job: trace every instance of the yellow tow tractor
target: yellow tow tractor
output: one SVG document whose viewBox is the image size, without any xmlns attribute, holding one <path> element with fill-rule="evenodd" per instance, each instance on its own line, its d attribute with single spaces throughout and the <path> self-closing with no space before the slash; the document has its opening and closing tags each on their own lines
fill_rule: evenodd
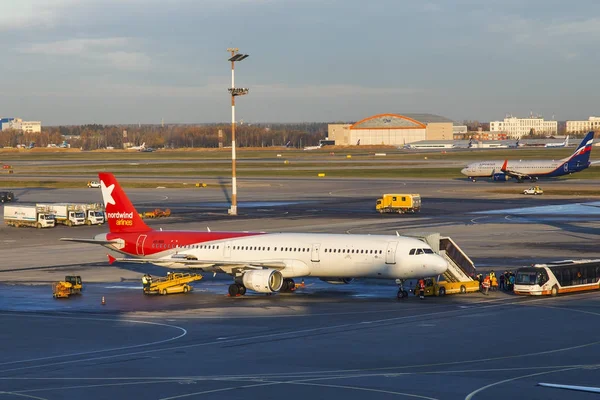
<svg viewBox="0 0 600 400">
<path fill-rule="evenodd" d="M 167 277 L 155 279 L 153 278 L 143 289 L 143 293 L 148 295 L 151 294 L 156 294 L 165 295 L 175 293 L 187 293 L 194 288 L 188 284 L 203 279 L 202 275 L 186 273 L 169 273 Z"/>
<path fill-rule="evenodd" d="M 65 276 L 65 280 L 57 282 L 52 284 L 53 294 L 53 298 L 67 298 L 73 294 L 80 294 L 83 288 L 82 281 L 80 276 Z"/>
</svg>

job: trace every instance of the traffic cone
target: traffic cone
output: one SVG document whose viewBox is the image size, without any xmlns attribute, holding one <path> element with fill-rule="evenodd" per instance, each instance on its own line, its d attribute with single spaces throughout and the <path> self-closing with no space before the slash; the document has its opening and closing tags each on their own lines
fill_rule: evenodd
<svg viewBox="0 0 600 400">
<path fill-rule="evenodd" d="M 105 302 L 105 298 L 106 297 L 102 296 L 101 303 L 101 305 L 105 305 L 106 303 Z"/>
</svg>

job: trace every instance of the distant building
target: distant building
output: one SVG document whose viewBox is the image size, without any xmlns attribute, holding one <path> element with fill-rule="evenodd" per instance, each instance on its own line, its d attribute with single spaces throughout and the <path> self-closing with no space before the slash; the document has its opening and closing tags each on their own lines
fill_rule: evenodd
<svg viewBox="0 0 600 400">
<path fill-rule="evenodd" d="M 354 145 L 358 144 L 365 145 L 403 145 L 422 140 L 453 140 L 453 121 L 441 116 L 430 114 L 380 114 L 369 117 L 352 124 L 328 124 L 328 139 L 335 140 L 335 145 Z"/>
<path fill-rule="evenodd" d="M 593 130 L 600 130 L 600 117 L 590 116 L 588 120 L 580 121 L 566 121 L 566 134 L 573 133 L 586 133 Z"/>
<path fill-rule="evenodd" d="M 41 133 L 41 121 L 24 121 L 19 118 L 2 118 L 0 121 L 1 130 L 6 130 L 10 129 L 19 130 L 28 133 Z"/>
<path fill-rule="evenodd" d="M 557 121 L 546 121 L 541 117 L 518 118 L 510 116 L 504 119 L 504 121 L 490 121 L 490 132 L 505 132 L 511 139 L 518 139 L 531 133 L 539 135 L 557 135 L 558 125 Z"/>
</svg>

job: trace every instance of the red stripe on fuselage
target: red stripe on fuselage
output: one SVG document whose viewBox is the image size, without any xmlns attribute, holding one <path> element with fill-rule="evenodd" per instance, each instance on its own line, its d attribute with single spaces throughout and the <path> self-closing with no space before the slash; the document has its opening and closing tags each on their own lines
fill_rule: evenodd
<svg viewBox="0 0 600 400">
<path fill-rule="evenodd" d="M 264 235 L 264 232 L 208 232 L 186 231 L 153 231 L 138 233 L 107 233 L 107 240 L 121 239 L 125 241 L 125 247 L 119 250 L 122 252 L 133 255 L 143 255 L 147 256 L 171 249 L 180 248 L 187 245 L 204 244 L 211 242 L 232 239 L 242 238 L 251 236 Z M 145 239 L 138 240 L 142 236 L 146 236 Z M 139 250 L 142 250 L 139 246 L 143 246 L 143 252 Z"/>
</svg>

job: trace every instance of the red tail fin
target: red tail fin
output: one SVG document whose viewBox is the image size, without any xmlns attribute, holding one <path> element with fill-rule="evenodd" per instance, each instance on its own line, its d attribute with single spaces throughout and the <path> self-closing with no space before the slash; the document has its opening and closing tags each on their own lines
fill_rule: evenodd
<svg viewBox="0 0 600 400">
<path fill-rule="evenodd" d="M 99 173 L 102 195 L 106 210 L 106 216 L 109 226 L 110 232 L 114 233 L 143 232 L 151 230 L 143 221 L 113 175 L 109 173 Z"/>
<path fill-rule="evenodd" d="M 507 166 L 508 160 L 505 160 L 501 168 L 502 173 L 503 172 L 506 172 L 507 170 Z"/>
</svg>

